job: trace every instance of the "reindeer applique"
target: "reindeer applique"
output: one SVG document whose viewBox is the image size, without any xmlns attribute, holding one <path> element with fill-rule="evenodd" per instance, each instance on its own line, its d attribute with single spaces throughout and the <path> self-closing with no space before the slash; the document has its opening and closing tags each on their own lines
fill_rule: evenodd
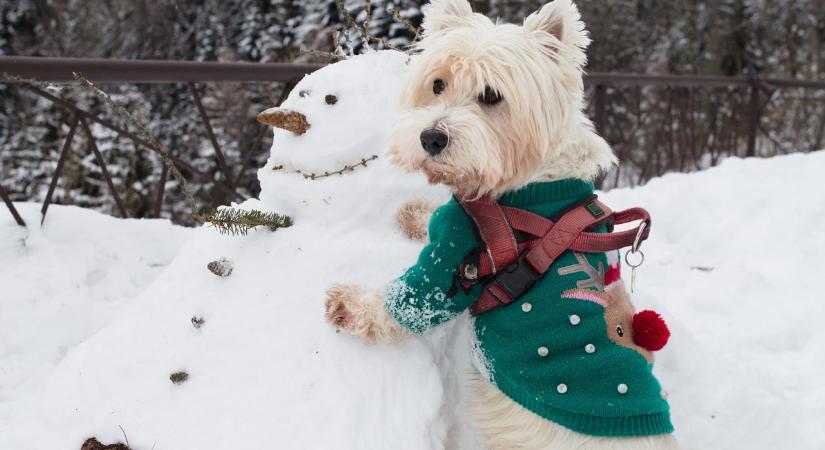
<svg viewBox="0 0 825 450">
<path fill-rule="evenodd" d="M 646 358 L 649 363 L 653 362 L 653 352 L 660 350 L 665 346 L 670 336 L 669 329 L 657 311 L 647 310 L 636 313 L 619 275 L 619 264 L 617 258 L 608 257 L 609 267 L 603 279 L 607 285 L 603 291 L 594 291 L 586 287 L 599 287 L 595 279 L 603 273 L 601 265 L 597 270 L 590 265 L 584 256 L 576 253 L 578 264 L 561 268 L 557 271 L 564 275 L 582 271 L 588 275 L 588 279 L 577 284 L 580 287 L 563 292 L 562 298 L 592 302 L 604 307 L 604 316 L 608 338 L 616 344 L 636 351 Z"/>
</svg>

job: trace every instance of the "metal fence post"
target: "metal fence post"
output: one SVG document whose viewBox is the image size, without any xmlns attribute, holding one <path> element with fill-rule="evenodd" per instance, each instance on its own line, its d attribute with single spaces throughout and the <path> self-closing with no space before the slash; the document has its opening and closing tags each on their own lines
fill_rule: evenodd
<svg viewBox="0 0 825 450">
<path fill-rule="evenodd" d="M 594 119 L 596 130 L 602 137 L 606 136 L 607 106 L 607 87 L 603 84 L 597 84 L 595 87 L 595 112 Z"/>
<path fill-rule="evenodd" d="M 90 148 L 98 164 L 117 206 L 123 218 L 128 218 L 128 213 L 118 194 L 110 174 L 109 173 L 105 162 L 96 144 L 96 141 L 86 120 L 81 117 L 80 122 L 83 127 L 89 141 Z"/>
<path fill-rule="evenodd" d="M 752 157 L 756 156 L 756 144 L 760 118 L 760 101 L 759 97 L 760 83 L 758 78 L 754 76 L 750 78 L 750 97 L 749 106 L 748 135 L 746 157 Z"/>
<path fill-rule="evenodd" d="M 207 135 L 211 142 L 218 162 L 219 167 L 224 176 L 226 183 L 229 187 L 234 189 L 235 186 L 233 182 L 232 176 L 227 166 L 224 154 L 215 135 L 206 111 L 203 105 L 199 91 L 194 83 L 189 83 L 189 86 L 193 95 L 193 98 L 203 121 L 207 132 Z"/>
<path fill-rule="evenodd" d="M 164 164 L 163 165 L 162 170 L 158 184 L 157 189 L 155 200 L 153 207 L 153 215 L 156 219 L 161 217 L 161 210 L 163 202 L 165 191 L 165 185 L 167 181 L 169 168 Z"/>
<path fill-rule="evenodd" d="M 59 157 L 56 169 L 54 173 L 45 199 L 41 211 L 41 225 L 43 224 L 55 189 L 62 172 L 63 167 L 72 143 L 79 121 L 79 116 L 75 115 L 70 123 L 70 129 L 65 141 Z"/>
<path fill-rule="evenodd" d="M 607 85 L 600 83 L 595 85 L 594 112 L 594 124 L 599 135 L 606 139 L 607 113 Z M 603 187 L 607 174 L 602 172 L 595 180 L 595 185 L 599 190 Z"/>
<path fill-rule="evenodd" d="M 18 225 L 24 227 L 27 225 L 18 212 L 10 198 L 6 190 L 0 184 L 0 196 Z"/>
</svg>

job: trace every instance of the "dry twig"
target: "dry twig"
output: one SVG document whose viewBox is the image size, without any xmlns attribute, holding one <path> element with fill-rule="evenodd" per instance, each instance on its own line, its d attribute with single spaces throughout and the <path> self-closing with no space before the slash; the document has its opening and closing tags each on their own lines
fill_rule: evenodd
<svg viewBox="0 0 825 450">
<path fill-rule="evenodd" d="M 368 163 L 377 159 L 378 159 L 378 155 L 372 155 L 371 157 L 363 158 L 359 162 L 349 165 L 345 165 L 340 169 L 333 171 L 326 171 L 322 173 L 306 172 L 299 169 L 291 170 L 289 172 L 301 175 L 306 179 L 314 180 L 333 176 L 334 175 L 342 175 L 346 173 L 353 172 L 359 167 L 367 167 Z M 277 171 L 284 170 L 286 169 L 284 165 L 276 165 L 272 170 Z"/>
<path fill-rule="evenodd" d="M 107 93 L 100 89 L 81 74 L 73 71 L 73 75 L 80 85 L 93 93 L 100 98 L 117 112 L 121 117 L 125 119 L 137 130 L 139 134 L 151 144 L 150 149 L 159 155 L 177 182 L 185 196 L 187 203 L 190 208 L 192 217 L 202 223 L 202 218 L 198 212 L 194 196 L 187 186 L 186 180 L 177 168 L 169 153 L 148 130 L 144 124 L 133 115 L 120 103 L 115 100 Z"/>
</svg>

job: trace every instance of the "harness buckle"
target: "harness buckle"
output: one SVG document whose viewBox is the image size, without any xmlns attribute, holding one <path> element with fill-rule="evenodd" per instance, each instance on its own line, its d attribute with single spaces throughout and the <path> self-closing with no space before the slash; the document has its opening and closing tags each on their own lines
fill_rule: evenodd
<svg viewBox="0 0 825 450">
<path fill-rule="evenodd" d="M 523 296 L 543 275 L 532 268 L 530 264 L 525 261 L 526 252 L 518 257 L 518 260 L 499 272 L 487 284 L 494 283 L 510 298 L 501 299 L 493 290 L 487 289 L 497 300 L 503 304 L 509 304 Z"/>
</svg>

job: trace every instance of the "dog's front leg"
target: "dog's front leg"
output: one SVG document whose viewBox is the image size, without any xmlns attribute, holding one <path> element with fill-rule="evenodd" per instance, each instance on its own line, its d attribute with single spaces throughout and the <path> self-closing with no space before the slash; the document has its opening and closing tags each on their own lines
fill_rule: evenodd
<svg viewBox="0 0 825 450">
<path fill-rule="evenodd" d="M 366 343 L 389 343 L 411 334 L 403 328 L 390 316 L 385 307 L 384 296 L 380 290 L 369 290 L 357 285 L 345 284 L 337 284 L 327 290 L 325 304 L 325 319 L 339 330 L 348 334 L 361 337 Z"/>
<path fill-rule="evenodd" d="M 409 239 L 427 243 L 428 237 L 428 224 L 433 212 L 437 205 L 431 201 L 424 199 L 417 199 L 406 202 L 396 213 L 395 218 L 403 234 Z"/>
</svg>

